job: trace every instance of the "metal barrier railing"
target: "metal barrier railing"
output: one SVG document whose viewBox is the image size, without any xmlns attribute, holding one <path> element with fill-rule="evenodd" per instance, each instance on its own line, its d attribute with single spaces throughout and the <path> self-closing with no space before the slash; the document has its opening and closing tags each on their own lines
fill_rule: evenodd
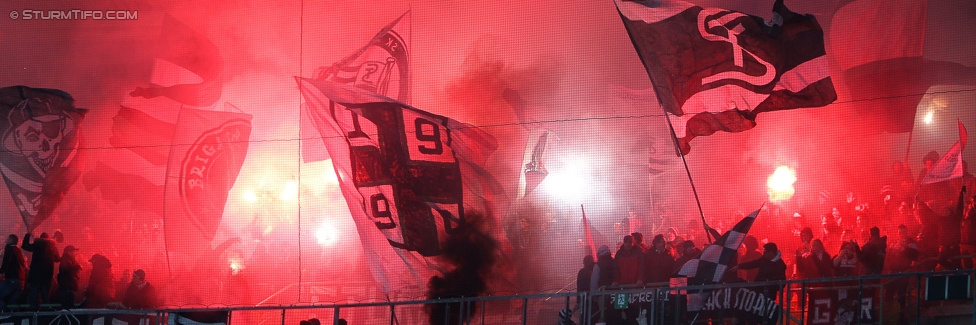
<svg viewBox="0 0 976 325">
<path fill-rule="evenodd" d="M 976 296 L 972 295 L 975 269 L 962 270 L 907 273 L 766 282 L 663 287 L 659 288 L 622 288 L 590 293 L 588 300 L 598 302 L 586 307 L 593 309 L 589 317 L 581 318 L 580 324 L 597 324 L 603 321 L 613 323 L 621 318 L 606 316 L 607 311 L 616 313 L 633 307 L 620 308 L 615 302 L 623 297 L 639 304 L 638 309 L 647 310 L 646 319 L 648 324 L 685 324 L 700 320 L 700 316 L 706 313 L 719 318 L 741 317 L 744 313 L 734 313 L 735 307 L 759 305 L 754 298 L 744 303 L 740 301 L 746 297 L 729 297 L 717 292 L 734 292 L 759 295 L 760 290 L 772 287 L 777 289 L 774 297 L 767 297 L 777 311 L 775 319 L 753 318 L 756 322 L 772 324 L 881 324 L 899 323 L 918 324 L 924 323 L 922 308 L 945 307 L 944 301 L 966 302 L 965 316 L 976 324 Z M 688 295 L 683 293 L 705 293 L 703 304 L 713 303 L 707 311 L 687 311 L 687 303 L 683 306 L 677 302 L 686 303 Z M 931 292 L 932 286 L 928 285 L 932 279 L 955 276 L 964 277 L 960 287 L 950 288 L 951 282 L 937 287 L 946 292 L 941 296 Z M 847 312 L 852 312 L 852 317 L 838 321 L 837 294 L 847 295 L 845 301 L 852 304 Z M 821 299 L 825 303 L 822 309 L 815 311 L 808 310 L 809 305 L 817 304 L 809 299 Z M 962 296 L 949 297 L 945 294 L 951 291 L 958 291 Z M 710 298 L 717 298 L 721 301 L 706 301 Z M 599 303 L 601 298 L 611 303 Z M 895 303 L 897 308 L 884 305 Z M 655 297 L 647 302 L 645 297 Z M 893 313 L 897 319 L 891 319 Z M 714 304 L 729 304 L 720 306 Z M 897 312 L 890 312 L 894 308 Z"/>
<path fill-rule="evenodd" d="M 143 310 L 76 309 L 72 310 L 4 313 L 0 317 L 0 324 L 36 325 L 47 324 L 118 324 L 118 320 L 131 324 L 181 324 L 179 319 L 201 314 L 225 315 L 221 323 L 232 324 L 295 324 L 312 316 L 321 316 L 323 324 L 336 323 L 340 317 L 353 318 L 356 324 L 446 324 L 557 324 L 560 310 L 572 311 L 572 319 L 580 325 L 619 321 L 621 317 L 641 317 L 648 325 L 680 324 L 748 317 L 753 321 L 771 324 L 813 324 L 846 322 L 852 324 L 923 323 L 923 309 L 947 308 L 939 299 L 964 297 L 966 305 L 955 303 L 956 307 L 962 306 L 965 311 L 961 316 L 968 317 L 975 323 L 976 301 L 972 292 L 976 270 L 964 270 L 923 272 L 820 279 L 790 280 L 773 282 L 654 287 L 617 287 L 595 292 L 577 292 L 423 300 L 332 304 Z M 703 309 L 687 308 L 689 300 Z M 844 303 L 844 309 L 845 315 L 838 312 L 838 305 Z M 955 285 L 949 277 L 964 281 Z M 775 296 L 765 297 L 774 288 Z M 950 292 L 963 292 L 950 298 Z M 945 291 L 937 294 L 934 289 Z M 845 299 L 837 298 L 842 293 Z"/>
</svg>

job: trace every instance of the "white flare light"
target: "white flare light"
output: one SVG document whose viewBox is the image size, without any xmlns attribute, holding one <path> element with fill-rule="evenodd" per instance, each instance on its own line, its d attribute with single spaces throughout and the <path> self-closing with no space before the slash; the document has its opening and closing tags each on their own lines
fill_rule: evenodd
<svg viewBox="0 0 976 325">
<path fill-rule="evenodd" d="M 335 226 L 330 223 L 331 222 L 326 221 L 316 230 L 315 235 L 318 244 L 324 247 L 326 246 L 330 246 L 336 242 L 338 235 L 338 231 Z"/>
<path fill-rule="evenodd" d="M 253 203 L 256 202 L 258 198 L 256 194 L 253 190 L 248 190 L 243 193 L 243 199 L 249 203 Z"/>
<path fill-rule="evenodd" d="M 767 181 L 769 200 L 772 202 L 783 201 L 792 197 L 795 192 L 793 185 L 797 179 L 795 172 L 786 166 L 779 166 L 768 179 Z"/>
<path fill-rule="evenodd" d="M 298 198 L 298 184 L 293 181 L 287 181 L 280 195 L 280 199 L 287 201 L 292 201 Z"/>
<path fill-rule="evenodd" d="M 579 202 L 584 197 L 587 190 L 589 174 L 589 167 L 584 160 L 576 160 L 567 163 L 559 170 L 551 171 L 543 183 L 548 193 L 557 198 L 574 203 Z"/>
</svg>

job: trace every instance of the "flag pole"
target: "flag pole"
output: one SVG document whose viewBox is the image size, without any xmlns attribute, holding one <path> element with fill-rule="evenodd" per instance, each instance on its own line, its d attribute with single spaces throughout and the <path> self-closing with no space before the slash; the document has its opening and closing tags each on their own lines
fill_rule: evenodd
<svg viewBox="0 0 976 325">
<path fill-rule="evenodd" d="M 712 244 L 713 240 L 712 236 L 708 229 L 707 223 L 705 219 L 699 197 L 688 165 L 684 155 L 681 150 L 673 125 L 670 119 L 670 114 L 665 108 L 656 89 L 654 92 L 658 100 L 659 105 L 661 105 L 665 118 L 667 122 L 672 141 L 674 145 L 676 152 L 680 157 L 691 187 L 700 215 L 706 235 L 708 239 L 708 244 Z"/>
<path fill-rule="evenodd" d="M 713 242 L 711 234 L 707 229 L 707 223 L 704 216 L 699 197 L 690 172 L 688 165 L 682 152 L 667 110 L 663 102 L 656 86 L 654 88 L 654 92 L 659 104 L 661 107 L 668 125 L 670 134 L 677 154 L 681 157 L 682 162 L 690 183 L 693 193 L 700 215 L 709 245 Z M 653 87 L 654 84 L 654 77 L 647 68 L 645 63 L 645 69 L 652 84 Z M 641 62 L 646 62 L 640 50 L 636 51 Z M 629 36 L 635 48 L 639 48 L 632 36 Z M 618 6 L 617 10 L 623 19 L 623 15 Z M 628 30 L 628 35 L 630 35 L 629 28 Z M 626 29 L 626 24 L 624 24 Z"/>
<path fill-rule="evenodd" d="M 908 168 L 908 161 L 911 147 L 912 143 L 914 130 L 914 125 L 912 129 L 909 133 L 908 142 L 906 148 L 905 158 L 903 161 L 903 168 Z"/>
<path fill-rule="evenodd" d="M 678 154 L 681 158 L 685 170 L 697 205 L 709 245 L 713 242 L 712 236 L 708 229 L 707 223 L 705 219 L 699 197 L 689 168 L 683 153 L 682 154 L 680 146 L 668 112 L 665 108 L 656 89 L 654 94 L 658 97 L 658 101 L 661 106 L 665 116 L 669 129 L 672 141 Z"/>
</svg>

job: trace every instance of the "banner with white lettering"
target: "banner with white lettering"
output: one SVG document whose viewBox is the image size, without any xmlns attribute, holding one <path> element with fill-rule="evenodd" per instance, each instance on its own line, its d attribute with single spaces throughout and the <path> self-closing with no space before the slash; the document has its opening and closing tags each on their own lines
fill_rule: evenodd
<svg viewBox="0 0 976 325">
<path fill-rule="evenodd" d="M 781 306 L 775 301 L 776 297 L 766 297 L 762 292 L 762 288 L 727 288 L 717 289 L 705 294 L 701 312 L 701 317 L 710 318 L 719 318 L 730 315 L 735 315 L 749 323 L 775 324 L 780 317 L 782 310 Z"/>
<path fill-rule="evenodd" d="M 878 317 L 875 305 L 876 299 L 875 295 L 876 290 L 872 288 L 865 288 L 860 294 L 857 289 L 842 289 L 808 290 L 807 305 L 808 314 L 805 324 L 810 325 L 829 324 L 836 325 L 859 324 L 876 324 Z"/>
<path fill-rule="evenodd" d="M 610 294 L 610 305 L 614 309 L 622 309 L 635 308 L 646 309 L 652 303 L 672 302 L 676 301 L 681 302 L 680 309 L 693 319 L 697 314 L 698 319 L 721 319 L 729 317 L 735 317 L 750 324 L 763 323 L 774 324 L 781 318 L 782 308 L 776 301 L 776 297 L 766 297 L 762 292 L 762 288 L 736 287 L 738 288 L 725 288 L 696 292 L 692 290 L 659 290 L 655 298 L 655 291 L 648 291 L 625 294 Z M 698 310 L 687 310 L 687 303 L 702 307 Z M 646 311 L 638 313 L 646 316 Z M 671 310 L 675 307 L 665 307 Z"/>
</svg>

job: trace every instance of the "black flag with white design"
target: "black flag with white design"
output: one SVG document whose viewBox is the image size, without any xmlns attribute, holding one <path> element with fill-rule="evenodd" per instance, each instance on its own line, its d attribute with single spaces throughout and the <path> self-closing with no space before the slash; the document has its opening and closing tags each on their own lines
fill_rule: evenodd
<svg viewBox="0 0 976 325">
<path fill-rule="evenodd" d="M 747 235 L 757 216 L 761 209 L 750 214 L 740 221 L 730 230 L 717 239 L 714 244 L 707 247 L 697 256 L 684 264 L 679 270 L 678 275 L 685 276 L 696 279 L 703 283 L 715 283 L 721 280 L 729 266 L 735 259 L 738 253 L 738 249 Z"/>
<path fill-rule="evenodd" d="M 471 125 L 420 110 L 388 97 L 351 85 L 325 80 L 295 78 L 305 99 L 306 111 L 313 120 L 329 152 L 341 189 L 360 234 L 374 278 L 386 292 L 424 287 L 435 270 L 425 258 L 441 255 L 448 237 L 458 233 L 465 223 L 465 210 L 499 211 L 507 199 L 501 186 L 483 166 L 498 145 L 492 136 Z"/>
<path fill-rule="evenodd" d="M 317 70 L 317 80 L 326 80 L 340 84 L 349 85 L 382 95 L 406 103 L 410 103 L 410 47 L 411 13 L 408 11 L 384 27 L 364 46 L 331 66 L 321 67 Z M 321 161 L 330 158 L 322 141 L 308 141 L 302 143 L 302 155 L 305 162 Z M 318 132 L 319 125 L 314 123 L 313 113 L 303 111 L 301 118 L 301 131 L 304 139 L 315 139 L 321 136 Z"/>
<path fill-rule="evenodd" d="M 14 86 L 0 88 L 0 142 L 2 146 L 0 153 L 0 171 L 26 226 L 31 230 L 50 216 L 66 193 L 77 179 L 83 167 L 78 151 L 81 141 L 79 126 L 88 109 L 75 108 L 73 96 L 60 90 Z"/>
<path fill-rule="evenodd" d="M 774 19 L 766 23 L 762 18 L 724 9 L 699 7 L 682 1 L 670 0 L 637 2 L 617 0 L 617 8 L 665 110 L 681 119 L 673 124 L 683 155 L 691 149 L 688 143 L 693 137 L 710 135 L 717 131 L 739 132 L 754 128 L 756 115 L 762 112 L 807 107 L 825 106 L 837 99 L 829 74 L 822 29 L 813 16 L 792 13 L 779 0 L 774 6 Z"/>
<path fill-rule="evenodd" d="M 733 228 L 719 237 L 713 244 L 708 246 L 699 254 L 681 266 L 676 275 L 688 278 L 672 278 L 672 286 L 686 286 L 691 283 L 698 284 L 707 284 L 720 282 L 731 265 L 736 262 L 738 251 L 760 211 L 761 208 L 739 221 Z M 700 290 L 696 292 L 681 292 L 687 295 L 687 311 L 699 311 L 706 306 L 705 302 L 711 294 L 711 290 Z"/>
</svg>

